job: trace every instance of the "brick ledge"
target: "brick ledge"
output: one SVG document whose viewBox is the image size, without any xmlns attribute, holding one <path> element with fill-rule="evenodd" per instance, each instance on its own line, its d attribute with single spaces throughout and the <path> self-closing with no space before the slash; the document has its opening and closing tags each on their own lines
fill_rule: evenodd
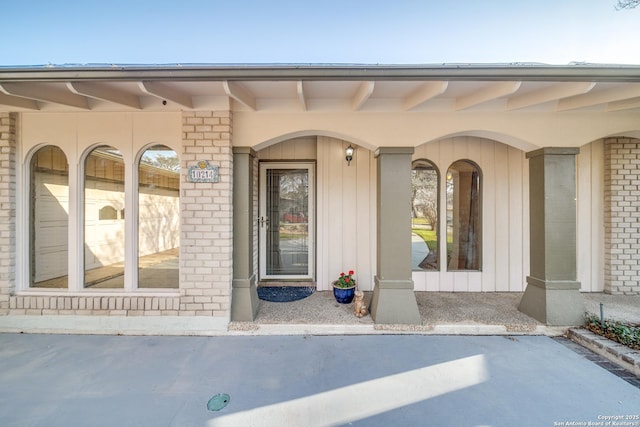
<svg viewBox="0 0 640 427">
<path fill-rule="evenodd" d="M 615 364 L 632 373 L 640 379 L 640 352 L 596 334 L 588 330 L 581 328 L 574 328 L 567 331 L 567 337 L 571 340 L 606 358 Z"/>
</svg>

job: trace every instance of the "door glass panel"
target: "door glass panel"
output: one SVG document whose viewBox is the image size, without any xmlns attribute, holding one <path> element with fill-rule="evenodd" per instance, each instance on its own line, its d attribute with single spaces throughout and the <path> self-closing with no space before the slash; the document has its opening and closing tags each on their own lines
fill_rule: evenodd
<svg viewBox="0 0 640 427">
<path fill-rule="evenodd" d="M 309 178 L 307 169 L 267 169 L 266 174 L 266 212 L 269 222 L 266 234 L 266 274 L 272 276 L 289 275 L 300 276 L 309 274 Z"/>
</svg>

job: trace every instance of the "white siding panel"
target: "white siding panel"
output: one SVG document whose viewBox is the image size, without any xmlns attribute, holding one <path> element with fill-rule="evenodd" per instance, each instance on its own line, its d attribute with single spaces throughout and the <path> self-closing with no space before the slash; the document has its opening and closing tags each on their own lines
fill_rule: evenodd
<svg viewBox="0 0 640 427">
<path fill-rule="evenodd" d="M 504 278 L 503 272 L 508 270 L 509 258 L 505 259 L 499 263 L 500 272 L 496 273 L 496 253 L 497 245 L 501 243 L 505 245 L 504 236 L 497 230 L 507 224 L 501 224 L 497 226 L 497 210 L 502 209 L 508 209 L 508 206 L 496 206 L 497 196 L 497 192 L 504 190 L 500 187 L 507 184 L 496 179 L 497 168 L 505 168 L 506 164 L 497 164 L 495 156 L 495 146 L 499 143 L 486 141 L 482 144 L 480 161 L 475 160 L 479 165 L 482 171 L 481 195 L 482 205 L 482 245 L 483 249 L 482 258 L 482 272 L 483 278 L 482 290 L 486 292 L 497 291 L 497 286 L 496 282 L 497 278 Z"/>
<path fill-rule="evenodd" d="M 425 277 L 426 283 L 426 291 L 439 291 L 441 287 L 440 283 L 441 277 L 441 272 L 414 272 L 414 278 L 417 276 L 421 276 Z"/>
<path fill-rule="evenodd" d="M 414 290 L 417 291 L 427 291 L 427 275 L 421 272 L 415 272 L 415 270 L 412 274 L 412 279 L 414 283 Z"/>
<path fill-rule="evenodd" d="M 469 292 L 479 292 L 483 291 L 482 287 L 483 281 L 483 272 L 471 271 L 467 273 L 468 289 Z"/>
<path fill-rule="evenodd" d="M 519 292 L 523 291 L 525 282 L 524 267 L 523 246 L 525 245 L 524 230 L 529 225 L 524 222 L 523 201 L 525 190 L 523 184 L 523 174 L 528 173 L 524 166 L 526 161 L 523 151 L 510 147 L 508 149 L 508 182 L 509 186 L 508 201 L 509 207 L 508 232 L 509 244 L 507 256 L 511 261 L 509 264 L 508 291 L 512 291 Z M 501 262 L 500 257 L 497 262 Z"/>
<path fill-rule="evenodd" d="M 591 158 L 591 188 L 592 192 L 591 215 L 591 263 L 591 292 L 604 292 L 604 238 L 605 234 L 604 229 L 604 142 L 601 140 L 592 143 Z"/>
<path fill-rule="evenodd" d="M 494 177 L 495 201 L 494 205 L 495 219 L 494 224 L 495 230 L 494 257 L 495 287 L 493 290 L 501 292 L 509 291 L 509 273 L 512 262 L 503 265 L 505 260 L 510 258 L 510 229 L 509 225 L 510 211 L 509 195 L 510 191 L 511 183 L 509 174 L 510 170 L 509 165 L 508 146 L 501 144 L 494 144 L 495 155 L 494 162 Z"/>
<path fill-rule="evenodd" d="M 577 205 L 577 279 L 581 284 L 581 292 L 602 292 L 604 288 L 604 230 L 603 221 L 604 147 L 602 140 L 580 147 L 580 153 L 577 157 L 577 192 L 578 196 Z"/>
<path fill-rule="evenodd" d="M 359 289 L 372 291 L 375 266 L 375 178 L 373 152 L 357 146 L 353 161 L 348 166 L 343 152 L 350 143 L 340 140 L 322 136 L 318 138 L 317 149 L 318 175 L 318 258 L 317 289 L 322 290 L 330 290 L 331 282 L 337 278 L 340 272 L 354 270 Z"/>
<path fill-rule="evenodd" d="M 354 229 L 355 233 L 354 240 L 358 246 L 356 253 L 355 267 L 358 272 L 358 277 L 359 285 L 361 289 L 373 289 L 371 255 L 370 251 L 371 243 L 370 225 L 372 218 L 371 211 L 375 212 L 375 203 L 372 210 L 370 191 L 372 184 L 370 180 L 370 169 L 372 165 L 372 157 L 370 151 L 363 149 L 358 149 L 354 155 L 354 159 L 351 165 L 356 167 L 355 172 L 355 208 L 357 213 L 356 222 Z M 372 185 L 375 187 L 375 180 Z"/>
<path fill-rule="evenodd" d="M 469 273 L 466 271 L 459 271 L 451 274 L 453 278 L 453 292 L 469 292 Z"/>
<path fill-rule="evenodd" d="M 328 149 L 328 144 L 320 137 L 317 146 L 317 164 L 316 168 L 317 188 L 317 200 L 316 204 L 317 208 L 317 222 L 316 280 L 318 289 L 324 289 L 330 281 L 328 274 L 329 251 L 328 236 L 326 230 L 329 223 L 329 210 L 327 205 L 328 199 L 328 185 L 320 185 L 320 183 L 325 183 L 328 179 L 329 174 L 328 170 L 329 164 L 325 160 L 327 156 L 325 153 Z"/>
<path fill-rule="evenodd" d="M 296 138 L 272 145 L 257 152 L 257 157 L 261 160 L 296 160 L 300 161 L 305 160 L 312 160 L 316 159 L 316 143 L 317 137 L 302 137 L 300 138 Z"/>
</svg>

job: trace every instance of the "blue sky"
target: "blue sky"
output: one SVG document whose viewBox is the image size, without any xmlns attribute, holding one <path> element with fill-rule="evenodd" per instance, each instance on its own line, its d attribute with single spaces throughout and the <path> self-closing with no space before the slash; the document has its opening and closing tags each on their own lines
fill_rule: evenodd
<svg viewBox="0 0 640 427">
<path fill-rule="evenodd" d="M 95 63 L 138 64 L 214 63 L 337 63 L 402 64 L 539 62 L 550 64 L 566 64 L 573 62 L 640 64 L 640 8 L 618 11 L 614 8 L 616 0 L 377 0 L 266 1 L 248 0 L 46 0 L 16 0 L 2 4 L 0 32 L 0 65 L 84 64 Z"/>
</svg>

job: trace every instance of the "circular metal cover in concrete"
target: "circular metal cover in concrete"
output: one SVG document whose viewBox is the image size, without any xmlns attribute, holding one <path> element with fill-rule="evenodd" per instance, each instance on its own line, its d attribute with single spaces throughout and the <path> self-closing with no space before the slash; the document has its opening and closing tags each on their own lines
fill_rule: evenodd
<svg viewBox="0 0 640 427">
<path fill-rule="evenodd" d="M 218 411 L 222 409 L 227 406 L 230 400 L 230 396 L 224 393 L 220 393 L 215 395 L 208 401 L 207 406 L 208 410 L 213 411 Z"/>
</svg>

